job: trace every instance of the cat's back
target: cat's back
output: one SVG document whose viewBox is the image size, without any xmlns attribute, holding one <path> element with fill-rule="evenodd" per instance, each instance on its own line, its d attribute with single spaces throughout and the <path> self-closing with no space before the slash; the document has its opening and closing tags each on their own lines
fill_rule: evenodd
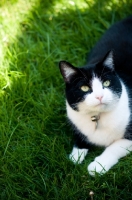
<svg viewBox="0 0 132 200">
<path fill-rule="evenodd" d="M 94 64 L 101 60 L 106 54 L 108 51 L 112 50 L 114 55 L 114 61 L 115 69 L 118 71 L 122 70 L 129 74 L 129 73 L 132 74 L 131 70 L 132 68 L 132 25 L 132 16 L 129 17 L 121 21 L 116 23 L 108 29 L 95 46 L 91 52 L 89 56 L 89 64 Z"/>
</svg>

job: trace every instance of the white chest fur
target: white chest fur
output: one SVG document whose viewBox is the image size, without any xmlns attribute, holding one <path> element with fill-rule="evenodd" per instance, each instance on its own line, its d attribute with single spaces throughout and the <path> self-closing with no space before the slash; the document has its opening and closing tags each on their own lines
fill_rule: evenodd
<svg viewBox="0 0 132 200">
<path fill-rule="evenodd" d="M 67 113 L 68 117 L 81 133 L 82 133 L 87 137 L 89 141 L 97 145 L 104 146 L 108 146 L 115 141 L 119 139 L 123 138 L 127 124 L 129 123 L 130 112 L 129 107 L 128 96 L 124 85 L 122 85 L 122 94 L 117 106 L 116 106 L 114 110 L 108 112 L 100 113 L 100 120 L 99 118 L 97 129 L 95 125 L 95 124 L 96 123 L 91 121 L 91 114 L 86 113 L 86 114 L 76 111 L 75 111 L 71 108 L 67 102 L 66 101 Z"/>
</svg>

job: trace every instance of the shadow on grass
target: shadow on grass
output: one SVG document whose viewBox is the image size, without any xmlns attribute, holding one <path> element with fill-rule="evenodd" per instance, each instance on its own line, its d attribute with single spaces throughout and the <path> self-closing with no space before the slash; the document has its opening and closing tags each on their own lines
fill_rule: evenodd
<svg viewBox="0 0 132 200">
<path fill-rule="evenodd" d="M 108 198 L 115 199 L 115 195 L 120 198 L 125 199 L 128 188 L 128 182 L 126 179 L 126 193 L 120 193 L 124 182 L 120 178 L 120 184 L 118 181 L 119 174 L 115 182 L 120 185 L 118 190 L 113 184 L 113 173 L 106 175 L 104 179 L 98 177 L 95 181 L 87 175 L 86 167 L 87 163 L 81 166 L 73 166 L 66 158 L 66 154 L 71 148 L 71 132 L 66 122 L 65 115 L 63 85 L 57 68 L 59 60 L 68 60 L 78 66 L 85 64 L 86 56 L 103 32 L 113 23 L 131 14 L 132 7 L 132 3 L 123 1 L 120 4 L 103 1 L 85 1 L 85 6 L 80 8 L 79 5 L 71 1 L 67 2 L 47 1 L 38 1 L 25 19 L 20 24 L 21 34 L 17 36 L 16 41 L 8 45 L 8 50 L 5 56 L 5 60 L 9 66 L 7 70 L 10 86 L 7 85 L 4 89 L 4 97 L 2 98 L 1 113 L 1 152 L 2 159 L 1 182 L 2 192 L 1 199 L 44 199 L 68 199 L 66 200 L 75 199 L 88 199 L 88 190 L 94 189 L 96 193 L 96 199 Z M 93 159 L 94 155 L 89 159 Z"/>
</svg>

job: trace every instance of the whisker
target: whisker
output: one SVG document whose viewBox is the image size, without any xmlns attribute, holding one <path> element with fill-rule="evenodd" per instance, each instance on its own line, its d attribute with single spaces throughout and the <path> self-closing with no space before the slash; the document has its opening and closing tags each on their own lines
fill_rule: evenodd
<svg viewBox="0 0 132 200">
<path fill-rule="evenodd" d="M 74 80 L 72 83 L 74 83 L 77 79 L 81 79 L 81 77 L 78 77 L 75 79 Z"/>
<path fill-rule="evenodd" d="M 88 80 L 84 73 L 80 70 L 82 69 L 79 69 L 79 70 L 84 77 L 84 79 L 88 84 Z"/>
<path fill-rule="evenodd" d="M 100 78 L 102 77 L 105 67 L 105 65 L 102 70 Z"/>
</svg>

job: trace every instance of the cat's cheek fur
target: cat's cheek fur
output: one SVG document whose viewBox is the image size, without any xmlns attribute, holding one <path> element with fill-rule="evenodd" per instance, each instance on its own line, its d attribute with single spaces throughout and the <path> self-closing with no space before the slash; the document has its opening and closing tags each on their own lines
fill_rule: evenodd
<svg viewBox="0 0 132 200">
<path fill-rule="evenodd" d="M 114 94 L 110 91 L 112 90 L 106 89 L 105 88 L 103 94 L 102 103 L 105 104 L 101 106 L 105 108 L 105 109 L 102 111 L 106 111 L 104 110 L 106 109 L 107 111 L 112 109 L 115 104 L 114 99 L 116 98 L 112 95 Z M 84 109 L 86 110 L 87 109 L 91 110 L 89 111 L 93 111 L 95 110 L 96 112 L 96 108 L 98 110 L 99 108 L 98 103 L 99 105 L 99 101 L 100 100 L 96 99 L 96 97 L 94 93 L 91 94 L 86 96 L 84 102 L 86 106 Z M 117 99 L 116 102 L 117 104 Z M 81 111 L 81 108 L 80 109 Z M 106 108 L 107 107 L 107 109 Z"/>
<path fill-rule="evenodd" d="M 89 112 L 104 112 L 108 111 L 106 112 L 113 110 L 116 106 L 117 105 L 119 100 L 118 101 L 119 97 L 115 94 L 113 94 L 111 90 L 107 88 L 105 88 L 103 92 L 103 94 L 101 90 L 99 95 L 101 96 L 102 93 L 103 96 L 102 101 L 102 105 L 99 105 L 100 102 L 99 101 L 96 97 L 96 95 L 93 91 L 91 94 L 86 94 L 83 101 L 81 102 L 77 105 L 78 111 L 85 114 Z"/>
<path fill-rule="evenodd" d="M 88 167 L 88 171 L 90 175 L 95 176 L 96 173 L 103 174 L 105 173 L 118 162 L 119 159 L 125 156 L 131 151 L 132 151 L 132 141 L 125 139 L 121 139 L 115 142 L 111 145 L 105 149 L 105 150 L 100 156 L 96 157 L 94 161 L 90 163 Z"/>
<path fill-rule="evenodd" d="M 73 149 L 70 155 L 69 154 L 69 159 L 73 162 L 79 164 L 81 164 L 88 152 L 88 149 L 80 149 L 76 147 L 73 147 Z"/>
</svg>

